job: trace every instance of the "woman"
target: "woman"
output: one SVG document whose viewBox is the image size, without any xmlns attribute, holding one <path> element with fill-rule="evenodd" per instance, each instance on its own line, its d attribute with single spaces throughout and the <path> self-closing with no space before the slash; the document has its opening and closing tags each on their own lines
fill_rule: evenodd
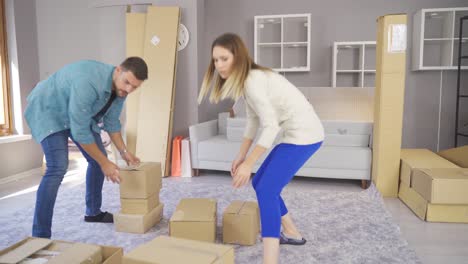
<svg viewBox="0 0 468 264">
<path fill-rule="evenodd" d="M 228 98 L 236 100 L 241 97 L 245 98 L 247 116 L 248 120 L 242 145 L 236 159 L 232 163 L 231 174 L 233 178 L 233 187 L 238 188 L 248 183 L 254 165 L 264 152 L 271 147 L 278 133 L 282 129 L 282 142 L 274 147 L 257 172 L 253 179 L 252 183 L 257 195 L 260 211 L 264 249 L 264 263 L 277 263 L 279 255 L 279 244 L 304 245 L 306 241 L 297 230 L 280 194 L 283 188 L 287 185 L 302 166 L 319 148 L 324 138 L 323 127 L 313 108 L 300 91 L 282 76 L 269 69 L 256 64 L 252 61 L 242 40 L 235 34 L 227 33 L 218 37 L 212 44 L 212 59 L 204 78 L 198 100 L 199 104 L 209 92 L 213 82 L 209 98 L 211 102 L 217 103 L 221 100 Z M 252 151 L 247 155 L 257 132 L 260 124 L 262 131 Z M 279 232 L 283 226 L 283 232 Z"/>
</svg>

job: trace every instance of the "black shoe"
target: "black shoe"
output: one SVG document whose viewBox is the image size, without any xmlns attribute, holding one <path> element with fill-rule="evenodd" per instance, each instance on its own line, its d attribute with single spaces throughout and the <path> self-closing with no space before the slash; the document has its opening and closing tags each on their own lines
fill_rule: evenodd
<svg viewBox="0 0 468 264">
<path fill-rule="evenodd" d="M 93 216 L 85 216 L 84 218 L 85 222 L 91 222 L 108 223 L 113 223 L 113 216 L 111 213 L 105 212 L 101 212 L 100 214 Z"/>
<path fill-rule="evenodd" d="M 282 231 L 280 234 L 280 244 L 298 245 L 304 245 L 307 241 L 303 238 L 299 239 L 291 238 L 287 237 Z"/>
</svg>

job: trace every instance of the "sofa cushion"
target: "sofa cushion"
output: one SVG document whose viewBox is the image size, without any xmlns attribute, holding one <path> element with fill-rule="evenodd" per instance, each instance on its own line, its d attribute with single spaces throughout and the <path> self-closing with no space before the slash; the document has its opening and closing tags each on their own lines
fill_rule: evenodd
<svg viewBox="0 0 468 264">
<path fill-rule="evenodd" d="M 343 121 L 331 120 L 333 121 L 322 121 L 325 132 L 324 146 L 348 146 L 352 147 L 354 146 L 369 147 L 370 137 L 372 133 L 372 122 L 365 122 Z M 244 129 L 246 125 L 246 118 L 227 118 L 227 129 L 226 133 L 228 141 L 241 142 L 243 139 Z M 276 139 L 277 144 L 281 138 L 281 131 Z"/>
<path fill-rule="evenodd" d="M 316 154 L 315 154 L 306 162 L 305 167 L 327 168 L 340 169 L 345 169 L 368 170 L 370 167 L 372 156 L 371 149 L 366 147 L 348 147 L 326 146 L 322 146 Z M 198 157 L 200 161 L 209 161 L 232 162 L 236 156 L 240 148 L 241 142 L 233 141 L 228 140 L 225 135 L 219 135 L 209 139 L 199 142 L 198 149 Z M 264 154 L 258 162 L 261 163 L 269 153 L 269 151 Z"/>
</svg>

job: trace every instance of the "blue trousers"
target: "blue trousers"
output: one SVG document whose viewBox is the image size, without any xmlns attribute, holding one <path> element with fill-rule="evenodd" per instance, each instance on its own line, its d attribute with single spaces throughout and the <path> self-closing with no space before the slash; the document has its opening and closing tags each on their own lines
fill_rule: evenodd
<svg viewBox="0 0 468 264">
<path fill-rule="evenodd" d="M 255 175 L 252 181 L 253 188 L 255 189 L 260 211 L 262 230 L 262 237 L 267 237 L 280 238 L 281 217 L 287 214 L 288 211 L 281 196 L 282 189 L 289 183 L 297 172 L 303 165 L 320 147 L 322 142 L 309 145 L 280 144 L 274 147 L 261 166 Z"/>
<path fill-rule="evenodd" d="M 50 135 L 44 139 L 41 143 L 42 148 L 46 158 L 47 168 L 37 191 L 36 203 L 32 231 L 32 236 L 36 237 L 51 238 L 51 231 L 53 212 L 58 190 L 67 171 L 68 165 L 68 138 L 70 137 L 78 147 L 88 162 L 86 177 L 86 215 L 92 216 L 101 213 L 102 191 L 104 175 L 98 163 L 85 152 L 82 148 L 71 136 L 70 130 L 65 130 Z M 107 156 L 106 152 L 99 134 L 93 133 L 96 144 L 103 154 Z"/>
</svg>

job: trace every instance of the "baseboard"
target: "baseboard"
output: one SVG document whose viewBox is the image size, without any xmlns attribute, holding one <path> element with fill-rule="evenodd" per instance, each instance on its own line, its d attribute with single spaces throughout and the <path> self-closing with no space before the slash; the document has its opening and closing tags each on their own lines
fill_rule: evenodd
<svg viewBox="0 0 468 264">
<path fill-rule="evenodd" d="M 11 182 L 20 180 L 34 174 L 38 174 L 41 175 L 42 173 L 42 168 L 40 167 L 38 168 L 37 168 L 19 173 L 14 175 L 9 176 L 0 179 L 0 185 L 5 184 Z"/>
</svg>

